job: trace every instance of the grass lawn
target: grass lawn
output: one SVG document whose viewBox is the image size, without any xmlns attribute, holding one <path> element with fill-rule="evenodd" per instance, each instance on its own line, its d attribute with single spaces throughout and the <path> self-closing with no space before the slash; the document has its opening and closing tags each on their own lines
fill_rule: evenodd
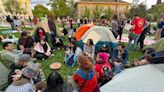
<svg viewBox="0 0 164 92">
<path fill-rule="evenodd" d="M 57 70 L 55 71 L 57 71 L 61 74 L 64 79 L 66 79 L 66 78 L 68 74 L 72 74 L 74 71 L 75 73 L 75 71 L 77 67 L 68 67 L 64 65 L 64 63 L 65 51 L 63 50 L 58 50 L 53 52 L 54 54 L 54 56 L 48 59 L 43 61 L 41 60 L 39 60 L 35 61 L 42 64 L 43 73 L 44 71 L 46 78 L 47 78 L 50 72 L 55 70 L 51 70 L 49 67 L 50 64 L 54 62 L 61 62 L 62 64 L 62 65 L 61 69 Z M 139 51 L 129 51 L 129 61 L 133 61 L 133 60 L 138 58 L 143 55 L 142 54 L 140 51 Z M 20 33 L 15 33 L 14 35 L 18 38 L 20 37 Z M 0 29 L 0 36 L 2 32 L 3 31 L 8 29 Z M 2 43 L 0 43 L 0 52 L 2 49 Z M 31 30 L 31 28 L 25 28 L 25 30 Z M 66 40 L 65 43 L 66 44 L 67 44 Z"/>
</svg>

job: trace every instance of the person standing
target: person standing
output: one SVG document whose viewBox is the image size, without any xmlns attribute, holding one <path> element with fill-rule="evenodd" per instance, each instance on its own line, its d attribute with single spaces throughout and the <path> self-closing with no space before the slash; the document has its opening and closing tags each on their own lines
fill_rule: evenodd
<svg viewBox="0 0 164 92">
<path fill-rule="evenodd" d="M 112 32 L 115 38 L 117 38 L 118 34 L 117 32 L 118 30 L 118 20 L 117 22 L 118 18 L 117 15 L 115 15 L 112 20 Z"/>
<path fill-rule="evenodd" d="M 119 41 L 121 42 L 123 30 L 125 24 L 124 21 L 123 16 L 120 16 L 118 20 L 118 31 L 117 32 L 119 36 Z"/>
<path fill-rule="evenodd" d="M 51 15 L 49 15 L 48 24 L 51 34 L 51 40 L 53 45 L 53 40 L 55 40 L 56 36 L 56 23 L 55 25 L 54 17 Z"/>
<path fill-rule="evenodd" d="M 132 23 L 132 24 L 134 27 L 133 31 L 135 36 L 134 39 L 133 49 L 136 49 L 137 43 L 140 36 L 142 32 L 144 26 L 146 22 L 146 20 L 142 18 L 139 17 L 137 13 L 135 16 L 135 18 Z"/>
<path fill-rule="evenodd" d="M 146 35 L 150 30 L 150 22 L 147 21 L 145 25 L 144 26 L 143 30 L 139 38 L 137 43 L 140 43 L 140 50 L 142 50 L 144 45 L 144 40 L 146 36 Z"/>
</svg>

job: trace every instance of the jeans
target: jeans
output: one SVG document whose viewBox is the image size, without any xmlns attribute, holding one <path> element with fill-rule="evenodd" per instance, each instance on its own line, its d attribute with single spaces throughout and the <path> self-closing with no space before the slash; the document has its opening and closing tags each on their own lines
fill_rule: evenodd
<svg viewBox="0 0 164 92">
<path fill-rule="evenodd" d="M 133 49 L 136 49 L 138 40 L 140 36 L 141 35 L 136 35 L 135 39 L 134 40 Z"/>
<path fill-rule="evenodd" d="M 137 45 L 138 40 L 140 36 L 141 35 L 136 35 L 134 39 L 133 49 L 135 49 Z M 127 49 L 131 48 L 131 44 L 132 40 L 129 40 L 128 44 Z"/>
</svg>

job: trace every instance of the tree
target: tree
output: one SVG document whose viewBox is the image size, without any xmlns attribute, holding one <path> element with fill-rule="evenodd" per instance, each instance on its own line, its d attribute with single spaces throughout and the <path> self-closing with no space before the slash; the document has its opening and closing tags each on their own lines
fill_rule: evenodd
<svg viewBox="0 0 164 92">
<path fill-rule="evenodd" d="M 75 12 L 74 14 L 75 10 L 75 7 L 74 9 L 75 4 L 74 0 L 70 0 L 72 1 L 68 2 L 68 6 L 67 4 L 68 10 L 68 14 L 70 17 L 74 17 Z"/>
<path fill-rule="evenodd" d="M 158 4 L 160 5 L 151 6 L 153 7 L 149 9 L 148 12 L 148 13 L 152 14 L 155 20 L 157 20 L 160 16 L 163 12 L 164 14 L 164 4 Z"/>
<path fill-rule="evenodd" d="M 52 9 L 58 17 L 60 17 L 67 16 L 68 12 L 68 6 L 66 4 L 66 0 L 54 0 L 54 1 L 51 7 L 52 7 Z"/>
<path fill-rule="evenodd" d="M 82 15 L 82 17 L 85 17 L 89 18 L 90 16 L 90 11 L 86 6 L 84 12 Z"/>
<path fill-rule="evenodd" d="M 21 14 L 22 10 L 18 1 L 16 0 L 6 0 L 4 3 L 5 9 L 6 11 L 11 13 L 12 14 Z"/>
<path fill-rule="evenodd" d="M 139 7 L 132 7 L 128 13 L 126 13 L 126 17 L 129 18 L 131 18 L 137 13 L 140 17 L 145 18 L 143 17 L 147 16 L 147 14 L 146 5 L 145 5 L 141 3 L 141 4 L 137 6 Z"/>
<path fill-rule="evenodd" d="M 39 18 L 43 17 L 49 13 L 49 10 L 47 8 L 40 4 L 39 4 L 35 6 L 33 11 L 34 15 L 35 16 Z"/>
<path fill-rule="evenodd" d="M 93 10 L 92 14 L 94 19 L 99 19 L 100 18 L 102 13 L 103 13 L 103 9 L 97 6 L 94 8 L 93 8 L 92 12 Z"/>
<path fill-rule="evenodd" d="M 105 10 L 104 13 L 104 17 L 105 17 L 110 20 L 112 17 L 112 11 L 110 7 L 107 7 L 109 8 Z"/>
</svg>

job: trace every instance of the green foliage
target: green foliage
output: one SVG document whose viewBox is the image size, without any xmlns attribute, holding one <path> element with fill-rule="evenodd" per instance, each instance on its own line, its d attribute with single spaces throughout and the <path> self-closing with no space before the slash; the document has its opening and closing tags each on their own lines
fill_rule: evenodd
<svg viewBox="0 0 164 92">
<path fill-rule="evenodd" d="M 70 0 L 72 1 L 68 2 L 68 14 L 70 17 L 74 17 L 74 12 L 75 8 L 74 7 L 75 3 L 74 0 Z"/>
<path fill-rule="evenodd" d="M 54 0 L 54 1 L 52 5 L 52 9 L 58 17 L 61 17 L 69 15 L 68 14 L 68 6 L 66 4 L 66 0 Z"/>
<path fill-rule="evenodd" d="M 21 9 L 19 2 L 16 0 L 6 0 L 4 3 L 4 4 L 6 11 L 11 13 L 12 14 L 21 14 L 23 9 Z"/>
<path fill-rule="evenodd" d="M 158 5 L 152 6 L 152 8 L 148 10 L 149 13 L 153 15 L 154 19 L 157 20 L 160 16 L 163 12 L 164 14 L 164 4 L 160 4 Z"/>
<path fill-rule="evenodd" d="M 97 5 L 94 9 L 93 7 L 92 14 L 94 19 L 99 19 L 100 18 L 102 13 L 103 13 L 103 9 L 98 6 Z"/>
<path fill-rule="evenodd" d="M 82 13 L 82 17 L 85 17 L 90 18 L 90 14 L 91 16 L 89 8 L 85 7 L 85 10 L 83 14 Z"/>
<path fill-rule="evenodd" d="M 126 17 L 128 18 L 132 18 L 135 14 L 139 14 L 138 15 L 143 18 L 146 16 L 147 16 L 147 14 L 146 5 L 142 4 L 141 4 L 137 7 L 132 7 L 128 13 L 126 13 Z"/>
<path fill-rule="evenodd" d="M 48 7 L 47 9 L 45 6 L 44 6 L 40 4 L 39 4 L 35 6 L 33 11 L 34 15 L 35 16 L 39 18 L 43 17 L 49 13 Z"/>
<path fill-rule="evenodd" d="M 104 17 L 110 20 L 112 17 L 112 11 L 110 7 L 107 7 L 109 8 L 105 10 L 104 13 Z"/>
</svg>

